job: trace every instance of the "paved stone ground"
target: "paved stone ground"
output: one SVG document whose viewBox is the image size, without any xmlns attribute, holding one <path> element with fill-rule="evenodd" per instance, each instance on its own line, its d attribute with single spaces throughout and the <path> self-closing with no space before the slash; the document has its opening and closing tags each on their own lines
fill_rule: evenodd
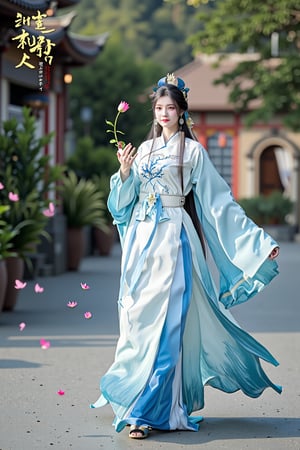
<svg viewBox="0 0 300 450">
<path fill-rule="evenodd" d="M 300 312 L 298 283 L 300 279 L 300 245 L 296 243 L 286 243 L 281 245 L 280 266 L 281 273 L 265 291 L 247 303 L 232 310 L 239 323 L 264 344 L 280 362 L 279 368 L 266 367 L 267 373 L 274 382 L 283 385 L 283 393 L 279 395 L 269 389 L 258 399 L 250 399 L 239 393 L 228 395 L 210 388 L 206 389 L 206 405 L 202 413 L 205 419 L 198 433 L 191 432 L 153 433 L 147 440 L 141 441 L 128 440 L 127 431 L 116 434 L 111 424 L 113 417 L 109 405 L 97 411 L 90 409 L 89 404 L 98 398 L 98 381 L 113 359 L 118 330 L 116 301 L 119 279 L 120 250 L 117 244 L 111 257 L 86 257 L 78 272 L 49 277 L 43 277 L 29 282 L 26 288 L 20 292 L 20 296 L 15 312 L 0 314 L 0 378 L 1 393 L 0 412 L 0 450 L 42 450 L 51 449 L 68 450 L 124 450 L 131 449 L 160 450 L 194 449 L 213 450 L 300 450 L 300 371 L 299 366 Z M 45 289 L 40 295 L 33 292 L 36 281 Z M 43 350 L 40 345 L 40 338 L 50 342 L 50 348 Z M 78 306 L 72 310 L 66 306 L 68 301 L 78 301 Z M 83 291 L 80 286 L 81 282 L 89 283 L 90 290 Z M 83 314 L 88 311 L 92 312 L 92 319 L 85 319 Z M 20 322 L 26 322 L 26 328 L 21 332 L 18 327 Z M 66 393 L 61 396 L 56 393 L 61 389 Z"/>
</svg>

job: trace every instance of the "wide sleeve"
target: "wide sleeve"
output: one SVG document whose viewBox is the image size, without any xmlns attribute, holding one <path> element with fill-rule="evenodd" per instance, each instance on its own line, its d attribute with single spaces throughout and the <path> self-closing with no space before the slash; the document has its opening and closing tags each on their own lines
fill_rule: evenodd
<svg viewBox="0 0 300 450">
<path fill-rule="evenodd" d="M 118 229 L 122 243 L 135 205 L 138 200 L 138 195 L 140 182 L 137 173 L 137 166 L 135 162 L 131 169 L 129 177 L 123 182 L 120 175 L 120 171 L 113 174 L 110 180 L 110 193 L 108 197 L 107 205 L 110 212 Z"/>
<path fill-rule="evenodd" d="M 201 145 L 195 157 L 192 173 L 192 181 L 196 208 L 198 216 L 202 225 L 204 234 L 220 275 L 220 289 L 219 300 L 228 308 L 243 302 L 254 296 L 278 274 L 277 262 L 269 258 L 271 251 L 279 245 L 261 228 L 256 225 L 251 219 L 246 216 L 245 212 L 234 199 L 228 185 L 213 166 L 205 149 Z"/>
</svg>

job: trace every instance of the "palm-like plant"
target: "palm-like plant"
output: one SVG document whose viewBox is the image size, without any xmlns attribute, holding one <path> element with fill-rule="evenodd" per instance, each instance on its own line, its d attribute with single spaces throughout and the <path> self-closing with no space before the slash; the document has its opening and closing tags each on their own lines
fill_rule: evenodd
<svg viewBox="0 0 300 450">
<path fill-rule="evenodd" d="M 112 224 L 113 220 L 112 216 L 107 207 L 107 202 L 110 191 L 110 176 L 105 174 L 101 175 L 93 175 L 92 179 L 93 183 L 97 186 L 98 190 L 102 193 L 103 197 L 103 200 L 105 208 L 104 212 L 105 220 L 107 224 Z"/>
<path fill-rule="evenodd" d="M 77 176 L 74 171 L 71 170 L 62 177 L 61 193 L 63 205 L 63 211 L 66 217 L 68 228 L 81 228 L 88 225 L 95 226 L 105 229 L 106 228 L 105 219 L 105 204 L 103 200 L 103 194 L 92 180 L 80 179 Z"/>
</svg>

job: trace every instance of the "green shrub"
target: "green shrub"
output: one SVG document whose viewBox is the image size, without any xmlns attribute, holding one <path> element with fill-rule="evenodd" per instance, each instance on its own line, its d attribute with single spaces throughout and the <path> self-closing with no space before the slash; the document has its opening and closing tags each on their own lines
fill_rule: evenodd
<svg viewBox="0 0 300 450">
<path fill-rule="evenodd" d="M 278 191 L 273 191 L 269 196 L 262 195 L 258 196 L 249 198 L 243 198 L 238 201 L 240 205 L 245 211 L 248 216 L 256 223 L 260 225 L 273 224 L 285 224 L 287 216 L 292 212 L 294 203 L 287 197 L 282 193 Z"/>
<path fill-rule="evenodd" d="M 68 159 L 67 164 L 69 168 L 75 172 L 79 176 L 90 180 L 94 175 L 101 176 L 110 176 L 119 169 L 119 163 L 114 149 L 110 147 L 101 147 L 95 148 L 92 138 L 88 136 L 86 136 L 78 140 L 77 146 L 72 156 Z"/>
</svg>

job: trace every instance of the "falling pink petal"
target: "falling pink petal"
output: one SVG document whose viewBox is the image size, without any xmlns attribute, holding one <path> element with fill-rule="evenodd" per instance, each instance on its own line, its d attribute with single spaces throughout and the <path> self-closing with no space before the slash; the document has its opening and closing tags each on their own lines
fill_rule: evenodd
<svg viewBox="0 0 300 450">
<path fill-rule="evenodd" d="M 71 308 L 75 308 L 76 307 L 78 303 L 75 301 L 69 301 L 67 304 L 68 307 Z"/>
<path fill-rule="evenodd" d="M 51 344 L 50 345 L 50 341 L 47 341 L 43 339 L 40 339 L 40 344 L 42 349 L 46 349 L 50 348 Z"/>
<path fill-rule="evenodd" d="M 35 285 L 34 291 L 35 290 L 36 293 L 42 293 L 44 290 L 43 286 L 42 288 L 37 282 Z"/>
<path fill-rule="evenodd" d="M 4 189 L 4 185 L 0 182 L 0 190 Z"/>
<path fill-rule="evenodd" d="M 43 215 L 47 217 L 53 217 L 55 214 L 55 207 L 53 203 L 51 202 L 50 201 L 48 208 L 43 211 Z"/>
<path fill-rule="evenodd" d="M 19 281 L 21 280 L 16 279 L 15 282 L 15 289 L 22 289 L 26 287 L 27 283 L 25 282 Z"/>
<path fill-rule="evenodd" d="M 66 392 L 62 390 L 58 390 L 57 393 L 58 395 L 63 396 L 65 393 Z"/>
<path fill-rule="evenodd" d="M 90 312 L 85 312 L 84 315 L 85 319 L 91 319 L 92 317 L 92 313 Z"/>
<path fill-rule="evenodd" d="M 12 192 L 9 192 L 8 197 L 10 201 L 17 202 L 19 201 L 19 195 Z"/>
<path fill-rule="evenodd" d="M 26 323 L 25 322 L 21 322 L 19 325 L 20 332 L 21 331 L 23 331 L 25 329 L 26 325 Z"/>
<path fill-rule="evenodd" d="M 87 290 L 90 289 L 90 286 L 86 283 L 81 282 L 80 285 L 81 283 L 81 287 L 83 290 Z"/>
</svg>

